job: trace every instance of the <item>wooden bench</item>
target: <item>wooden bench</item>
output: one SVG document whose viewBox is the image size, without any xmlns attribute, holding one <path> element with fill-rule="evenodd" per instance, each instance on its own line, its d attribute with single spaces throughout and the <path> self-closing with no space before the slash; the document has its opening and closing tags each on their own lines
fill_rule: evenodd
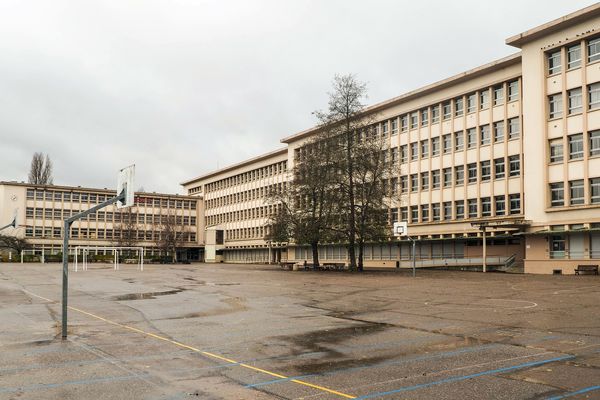
<svg viewBox="0 0 600 400">
<path fill-rule="evenodd" d="M 576 269 L 574 270 L 576 275 L 587 274 L 591 274 L 598 275 L 599 273 L 599 266 L 597 265 L 578 265 Z"/>
</svg>

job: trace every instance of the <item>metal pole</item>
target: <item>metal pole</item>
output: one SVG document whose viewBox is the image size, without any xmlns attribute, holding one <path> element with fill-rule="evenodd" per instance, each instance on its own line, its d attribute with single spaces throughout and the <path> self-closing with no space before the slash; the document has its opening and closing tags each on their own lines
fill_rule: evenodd
<svg viewBox="0 0 600 400">
<path fill-rule="evenodd" d="M 486 237 L 486 228 L 484 227 L 482 227 L 483 245 L 483 272 L 487 272 L 487 262 L 486 257 L 487 259 Z"/>
<path fill-rule="evenodd" d="M 67 305 L 68 297 L 68 247 L 71 223 L 68 219 L 64 221 L 63 244 L 63 268 L 62 291 L 62 338 L 65 339 L 67 338 L 67 315 L 68 303 Z"/>
<path fill-rule="evenodd" d="M 141 255 L 141 271 L 143 271 L 144 265 L 144 248 L 142 247 L 140 251 Z"/>
<path fill-rule="evenodd" d="M 410 239 L 412 240 L 412 265 L 413 277 L 416 277 L 416 242 L 414 239 Z"/>
</svg>

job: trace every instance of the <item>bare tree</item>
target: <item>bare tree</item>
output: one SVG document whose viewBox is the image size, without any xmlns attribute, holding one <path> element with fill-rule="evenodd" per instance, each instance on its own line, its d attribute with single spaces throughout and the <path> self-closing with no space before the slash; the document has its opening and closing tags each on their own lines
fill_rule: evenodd
<svg viewBox="0 0 600 400">
<path fill-rule="evenodd" d="M 134 207 L 126 207 L 128 208 L 118 210 L 120 212 L 115 213 L 115 217 L 119 222 L 115 224 L 114 233 L 114 242 L 116 246 L 123 247 L 134 247 L 138 244 L 137 233 L 138 228 L 137 221 L 137 211 L 134 212 Z"/>
<path fill-rule="evenodd" d="M 27 249 L 31 246 L 26 239 L 14 236 L 0 234 L 0 249 L 13 250 L 19 255 L 23 250 Z"/>
<path fill-rule="evenodd" d="M 158 231 L 158 236 L 156 240 L 156 246 L 166 254 L 170 254 L 173 262 L 177 262 L 177 250 L 182 247 L 182 246 L 185 241 L 187 232 L 185 230 L 181 216 L 177 216 L 174 211 L 160 216 L 160 223 L 155 230 Z"/>
<path fill-rule="evenodd" d="M 32 158 L 28 179 L 29 183 L 33 184 L 48 185 L 53 185 L 52 166 L 52 162 L 47 154 L 44 158 L 44 154 L 39 152 L 35 152 Z"/>
</svg>

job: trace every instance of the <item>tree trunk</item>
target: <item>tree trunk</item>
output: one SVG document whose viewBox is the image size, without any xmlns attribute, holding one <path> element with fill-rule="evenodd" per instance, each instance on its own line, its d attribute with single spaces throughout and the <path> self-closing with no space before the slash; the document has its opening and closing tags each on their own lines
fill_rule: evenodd
<svg viewBox="0 0 600 400">
<path fill-rule="evenodd" d="M 364 249 L 364 242 L 363 240 L 359 240 L 358 245 L 358 271 L 361 272 L 363 271 L 363 267 Z"/>
<path fill-rule="evenodd" d="M 348 242 L 349 268 L 352 271 L 356 270 L 357 265 L 356 262 L 355 250 L 356 236 L 356 217 L 355 212 L 354 183 L 353 174 L 354 172 L 352 154 L 353 141 L 352 134 L 353 134 L 350 130 L 349 124 L 346 125 L 347 130 L 346 134 L 347 138 L 346 158 L 348 178 L 348 198 L 349 202 L 348 231 L 349 242 Z"/>
<path fill-rule="evenodd" d="M 312 242 L 311 245 L 312 252 L 313 266 L 316 267 L 320 266 L 318 248 L 318 242 Z"/>
</svg>

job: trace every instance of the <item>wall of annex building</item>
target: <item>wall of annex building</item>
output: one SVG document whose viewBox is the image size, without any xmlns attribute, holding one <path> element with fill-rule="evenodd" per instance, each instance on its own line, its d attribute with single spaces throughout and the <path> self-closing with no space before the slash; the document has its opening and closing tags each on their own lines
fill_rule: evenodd
<svg viewBox="0 0 600 400">
<path fill-rule="evenodd" d="M 600 118 L 600 52 L 600 42 L 593 40 L 599 37 L 596 31 L 600 23 L 600 16 L 539 38 L 523 45 L 522 50 L 523 66 L 525 130 L 524 145 L 526 151 L 525 180 L 528 196 L 525 208 L 527 218 L 532 220 L 534 229 L 540 229 L 551 225 L 586 224 L 600 221 L 598 210 L 600 206 Z M 591 41 L 597 43 L 590 48 Z"/>
</svg>

